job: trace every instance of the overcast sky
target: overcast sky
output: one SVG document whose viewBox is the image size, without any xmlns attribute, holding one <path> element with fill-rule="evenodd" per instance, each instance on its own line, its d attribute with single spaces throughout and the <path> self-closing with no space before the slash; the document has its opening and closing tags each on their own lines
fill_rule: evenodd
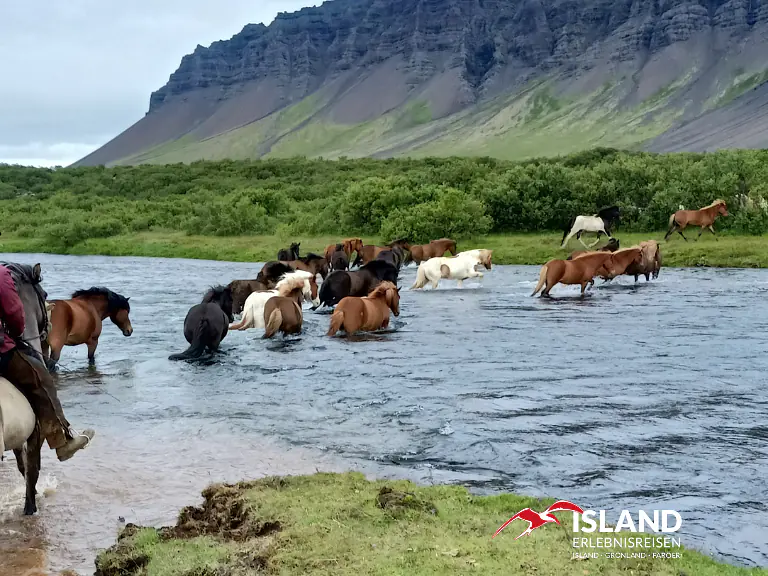
<svg viewBox="0 0 768 576">
<path fill-rule="evenodd" d="M 115 2 L 108 0 L 0 0 L 0 162 L 52 166 L 72 163 L 102 145 L 142 117 L 148 108 L 150 93 L 165 84 L 184 56 L 199 44 L 206 46 L 219 39 L 228 39 L 249 23 L 270 23 L 278 12 L 292 12 L 303 6 L 322 3 L 309 0 L 136 0 L 129 2 Z"/>
</svg>

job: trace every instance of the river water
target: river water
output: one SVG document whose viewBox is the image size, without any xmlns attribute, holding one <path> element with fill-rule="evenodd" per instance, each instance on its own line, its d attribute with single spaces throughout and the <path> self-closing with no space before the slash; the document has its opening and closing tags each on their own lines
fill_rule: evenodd
<svg viewBox="0 0 768 576">
<path fill-rule="evenodd" d="M 37 517 L 22 519 L 23 486 L 12 459 L 0 463 L 0 573 L 19 574 L 46 559 L 50 569 L 92 574 L 95 552 L 112 544 L 122 521 L 156 525 L 172 523 L 180 506 L 199 503 L 201 489 L 209 483 L 278 474 L 356 469 L 377 477 L 405 477 L 422 482 L 459 482 L 482 494 L 503 490 L 568 499 L 590 509 L 675 509 L 683 516 L 682 543 L 738 565 L 768 565 L 768 432 L 765 375 L 768 370 L 768 270 L 663 269 L 658 280 L 634 285 L 630 277 L 596 288 L 582 301 L 573 287 L 555 287 L 552 300 L 528 297 L 538 276 L 538 267 L 497 266 L 459 290 L 448 280 L 437 291 L 401 292 L 401 314 L 389 332 L 350 339 L 325 337 L 330 315 L 305 309 L 305 332 L 299 337 L 261 341 L 259 330 L 228 334 L 220 358 L 202 365 L 167 361 L 168 354 L 187 348 L 182 333 L 183 316 L 211 284 L 255 276 L 262 265 L 186 260 L 3 254 L 1 259 L 43 265 L 44 285 L 51 298 L 62 298 L 79 288 L 102 284 L 131 298 L 134 335 L 127 339 L 107 320 L 93 369 L 88 369 L 85 346 L 64 349 L 58 383 L 65 412 L 75 427 L 93 426 L 98 433 L 91 447 L 63 464 L 45 447 Z M 402 270 L 400 286 L 411 286 L 415 265 Z"/>
</svg>

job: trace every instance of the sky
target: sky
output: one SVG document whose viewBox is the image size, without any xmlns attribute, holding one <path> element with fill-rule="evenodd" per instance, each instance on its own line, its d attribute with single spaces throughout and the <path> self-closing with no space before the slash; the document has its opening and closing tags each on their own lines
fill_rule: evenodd
<svg viewBox="0 0 768 576">
<path fill-rule="evenodd" d="M 230 38 L 249 23 L 270 23 L 279 12 L 292 12 L 306 5 L 316 5 L 312 0 L 136 0 L 129 2 L 114 2 L 107 0 L 0 0 L 0 163 L 46 166 L 68 165 L 99 147 L 140 119 L 148 109 L 150 93 L 164 85 L 185 54 L 191 53 L 198 44 L 206 46 L 217 40 Z"/>
</svg>

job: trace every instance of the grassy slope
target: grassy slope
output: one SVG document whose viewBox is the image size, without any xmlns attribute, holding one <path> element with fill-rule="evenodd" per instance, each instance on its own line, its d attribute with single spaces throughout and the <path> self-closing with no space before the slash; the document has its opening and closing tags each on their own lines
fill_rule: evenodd
<svg viewBox="0 0 768 576">
<path fill-rule="evenodd" d="M 577 575 L 603 574 L 727 576 L 768 574 L 767 570 L 739 568 L 718 563 L 706 556 L 684 548 L 680 559 L 622 558 L 573 559 L 570 513 L 560 513 L 562 526 L 548 525 L 517 541 L 513 538 L 525 528 L 525 522 L 516 521 L 496 538 L 490 538 L 498 527 L 516 512 L 526 507 L 541 511 L 553 502 L 509 494 L 483 497 L 471 496 L 463 487 L 451 486 L 418 487 L 407 481 L 369 482 L 360 473 L 332 474 L 319 473 L 311 476 L 272 478 L 230 486 L 213 486 L 204 492 L 206 499 L 201 508 L 182 510 L 177 526 L 167 530 L 129 528 L 115 546 L 97 558 L 97 576 L 232 576 L 267 572 L 272 574 L 397 575 L 457 574 L 520 575 Z M 386 486 L 400 493 L 385 496 L 388 503 L 381 507 L 380 490 Z"/>
<path fill-rule="evenodd" d="M 175 232 L 154 232 L 89 240 L 71 247 L 68 254 L 85 255 L 172 257 L 251 262 L 261 262 L 274 259 L 278 250 L 293 241 L 301 241 L 301 253 L 313 252 L 322 254 L 326 246 L 338 241 L 338 237 L 281 238 L 277 236 L 250 236 L 228 237 L 190 236 Z M 768 267 L 768 236 L 721 236 L 718 240 L 706 234 L 697 242 L 692 240 L 686 243 L 679 237 L 661 243 L 663 266 Z M 553 233 L 491 236 L 459 242 L 459 251 L 481 247 L 494 249 L 494 262 L 498 264 L 541 264 L 552 258 L 564 258 L 569 252 L 558 248 L 563 235 Z M 4 234 L 0 238 L 0 252 L 50 252 L 41 239 L 20 238 Z M 663 234 L 621 234 L 617 235 L 623 246 L 629 246 L 642 240 L 653 238 L 662 240 Z M 366 243 L 381 244 L 381 238 L 363 237 Z M 583 249 L 575 239 L 569 246 L 570 250 Z"/>
</svg>

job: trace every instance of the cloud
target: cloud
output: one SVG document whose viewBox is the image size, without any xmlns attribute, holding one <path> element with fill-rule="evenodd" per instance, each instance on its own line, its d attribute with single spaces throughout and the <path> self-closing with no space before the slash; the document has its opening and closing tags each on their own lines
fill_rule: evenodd
<svg viewBox="0 0 768 576">
<path fill-rule="evenodd" d="M 148 107 L 150 93 L 165 84 L 185 54 L 192 52 L 197 44 L 208 45 L 213 41 L 230 38 L 249 23 L 270 23 L 278 12 L 289 12 L 314 3 L 310 0 L 223 0 L 216 2 L 198 0 L 136 0 L 128 3 L 106 2 L 102 0 L 72 0 L 51 2 L 46 0 L 4 3 L 0 20 L 0 79 L 0 162 L 69 163 L 80 158 L 109 140 L 143 116 Z"/>
</svg>

